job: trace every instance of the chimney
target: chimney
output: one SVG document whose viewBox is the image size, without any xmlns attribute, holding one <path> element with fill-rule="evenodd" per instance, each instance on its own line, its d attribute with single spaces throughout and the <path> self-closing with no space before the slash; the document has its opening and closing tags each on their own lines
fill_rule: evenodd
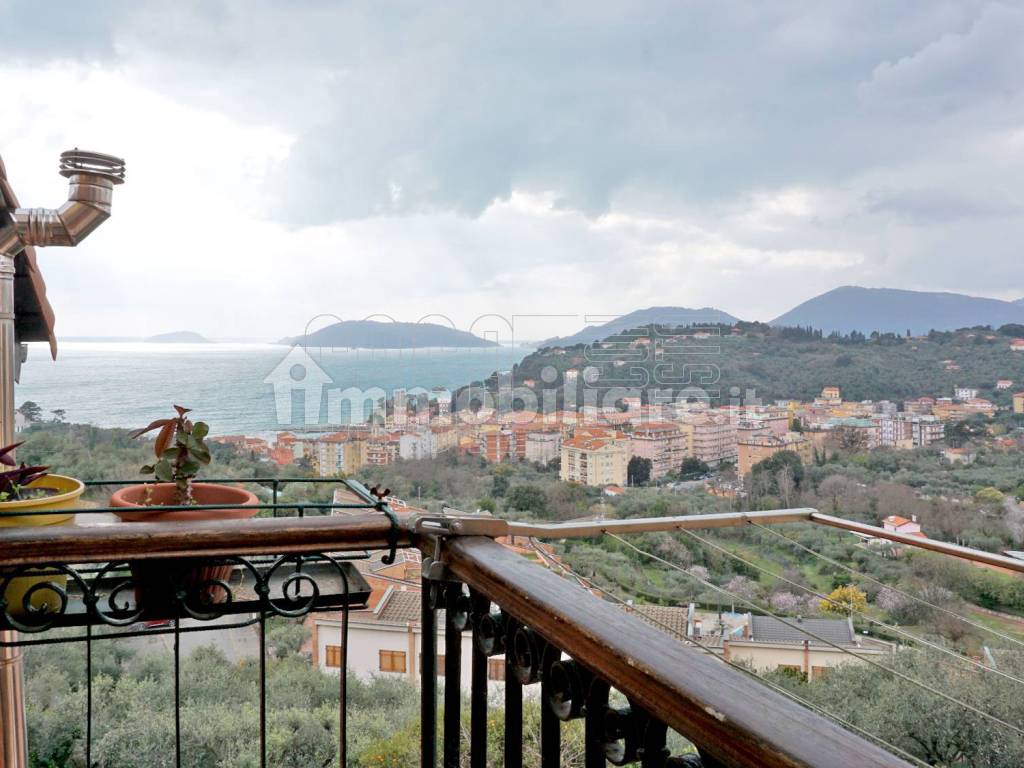
<svg viewBox="0 0 1024 768">
<path fill-rule="evenodd" d="M 112 190 L 114 186 L 123 183 L 125 171 L 124 160 L 111 156 L 76 149 L 62 153 L 59 173 L 70 180 L 68 199 L 59 209 L 17 208 L 9 221 L 0 220 L 0 441 L 5 445 L 14 442 L 14 386 L 21 356 L 15 341 L 14 288 L 16 258 L 27 246 L 75 246 L 111 215 Z"/>
</svg>

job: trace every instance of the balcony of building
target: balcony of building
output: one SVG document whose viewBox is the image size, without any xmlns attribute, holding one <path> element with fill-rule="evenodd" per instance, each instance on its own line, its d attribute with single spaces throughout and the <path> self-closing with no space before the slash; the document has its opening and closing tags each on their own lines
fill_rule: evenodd
<svg viewBox="0 0 1024 768">
<path fill-rule="evenodd" d="M 225 669 L 225 675 L 249 675 L 255 686 L 255 713 L 248 736 L 255 765 L 355 764 L 347 750 L 358 709 L 349 696 L 360 628 L 378 621 L 398 628 L 398 640 L 379 669 L 413 680 L 419 689 L 419 753 L 422 766 L 488 765 L 799 766 L 903 766 L 922 762 L 857 725 L 842 721 L 759 675 L 757 664 L 739 660 L 745 643 L 767 639 L 775 666 L 789 666 L 811 678 L 823 672 L 829 653 L 891 668 L 906 686 L 923 685 L 895 664 L 885 643 L 866 643 L 810 621 L 762 610 L 733 611 L 720 626 L 690 609 L 644 606 L 600 587 L 562 563 L 546 540 L 610 537 L 655 559 L 635 542 L 634 535 L 691 536 L 722 527 L 755 526 L 778 532 L 794 522 L 826 526 L 1021 572 L 1024 562 L 819 514 L 810 509 L 551 524 L 522 524 L 489 517 L 400 516 L 358 483 L 347 482 L 332 504 L 279 502 L 278 490 L 288 480 L 246 481 L 263 492 L 260 516 L 252 519 L 187 522 L 113 522 L 101 499 L 112 483 L 92 483 L 97 505 L 80 511 L 70 524 L 0 528 L 0 618 L 3 654 L 3 766 L 19 766 L 18 754 L 36 754 L 24 718 L 24 656 L 57 644 L 81 660 L 82 710 L 60 714 L 80 723 L 65 765 L 112 766 L 94 722 L 109 686 L 96 662 L 96 644 L 166 637 L 174 684 L 161 693 L 174 720 L 171 732 L 150 732 L 145 721 L 131 724 L 140 748 L 162 743 L 164 765 L 204 765 L 205 756 L 190 752 L 191 701 L 181 696 L 182 656 L 192 637 L 250 625 L 256 635 L 255 667 Z M 280 712 L 268 698 L 268 626 L 282 617 L 317 625 L 322 638 L 309 652 L 310 664 L 337 674 L 336 697 L 323 731 L 336 743 L 327 760 L 281 753 Z M 970 716 L 987 718 L 1016 740 L 1021 727 L 995 713 L 956 700 Z M 392 589 L 388 602 L 372 598 L 387 579 L 419 583 L 419 590 Z M 966 673 L 982 675 L 995 671 L 964 657 Z M 539 725 L 523 712 L 538 705 Z M 952 696 L 925 686 L 922 696 Z M 45 727 L 32 727 L 34 738 L 46 738 Z M 579 753 L 565 747 L 579 736 Z"/>
</svg>

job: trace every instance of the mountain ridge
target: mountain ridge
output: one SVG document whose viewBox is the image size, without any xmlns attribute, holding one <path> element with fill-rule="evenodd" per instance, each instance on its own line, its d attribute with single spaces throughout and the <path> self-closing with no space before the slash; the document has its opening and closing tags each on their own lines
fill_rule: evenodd
<svg viewBox="0 0 1024 768">
<path fill-rule="evenodd" d="M 869 288 L 848 285 L 838 287 L 803 302 L 768 323 L 774 326 L 813 327 L 826 333 L 873 332 L 890 333 L 921 335 L 933 330 L 950 331 L 968 327 L 989 325 L 994 328 L 1011 323 L 1024 323 L 1024 299 L 1006 301 L 952 292 L 934 292 L 887 288 Z"/>
</svg>

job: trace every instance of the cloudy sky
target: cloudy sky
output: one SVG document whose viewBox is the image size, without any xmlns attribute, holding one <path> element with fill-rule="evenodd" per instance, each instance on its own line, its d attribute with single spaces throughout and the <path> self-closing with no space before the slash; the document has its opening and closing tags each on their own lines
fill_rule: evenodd
<svg viewBox="0 0 1024 768">
<path fill-rule="evenodd" d="M 464 329 L 485 312 L 517 317 L 521 339 L 577 330 L 584 315 L 613 315 L 652 305 L 715 306 L 742 317 L 767 320 L 817 293 L 844 284 L 959 291 L 1002 298 L 1020 298 L 1024 209 L 1024 5 L 1016 2 L 720 2 L 405 3 L 68 1 L 0 0 L 0 78 L 4 100 L 0 150 L 23 205 L 56 207 L 66 188 L 55 170 L 59 151 L 75 146 L 123 155 L 130 181 L 116 192 L 115 217 L 75 251 L 49 249 L 40 256 L 62 335 L 138 335 L 187 328 L 218 337 L 272 337 L 294 333 L 321 311 L 350 319 L 383 312 L 403 321 L 441 312 Z"/>
</svg>

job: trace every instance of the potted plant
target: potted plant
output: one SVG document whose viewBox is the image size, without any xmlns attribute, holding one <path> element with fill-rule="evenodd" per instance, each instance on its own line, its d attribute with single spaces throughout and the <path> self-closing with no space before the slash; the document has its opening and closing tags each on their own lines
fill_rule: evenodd
<svg viewBox="0 0 1024 768">
<path fill-rule="evenodd" d="M 23 463 L 18 465 L 12 454 L 23 442 L 0 448 L 0 494 L 0 528 L 64 524 L 73 518 L 78 501 L 85 489 L 84 484 L 75 478 L 49 473 L 47 466 L 28 466 Z M 25 616 L 27 607 L 23 602 L 28 592 L 39 584 L 50 583 L 62 588 L 67 584 L 64 574 L 19 577 L 8 580 L 0 569 L 0 582 L 9 613 L 15 617 Z M 53 605 L 59 599 L 52 590 L 38 586 L 29 601 L 34 608 L 42 610 L 44 602 Z"/>
<path fill-rule="evenodd" d="M 204 441 L 210 429 L 205 422 L 193 422 L 188 416 L 190 409 L 175 405 L 176 416 L 158 420 L 130 434 L 134 439 L 157 430 L 154 446 L 155 462 L 142 466 L 140 473 L 154 476 L 156 482 L 122 487 L 111 496 L 110 505 L 121 520 L 131 522 L 224 520 L 250 518 L 257 513 L 257 497 L 250 492 L 237 486 L 195 482 L 198 472 L 211 461 L 210 449 Z M 227 598 L 226 590 L 215 586 L 214 581 L 228 581 L 232 570 L 231 564 L 216 564 L 188 559 L 131 563 L 137 598 L 146 601 L 151 612 L 183 588 L 190 597 L 210 602 L 220 602 Z M 216 505 L 223 508 L 203 509 L 209 505 Z"/>
</svg>

